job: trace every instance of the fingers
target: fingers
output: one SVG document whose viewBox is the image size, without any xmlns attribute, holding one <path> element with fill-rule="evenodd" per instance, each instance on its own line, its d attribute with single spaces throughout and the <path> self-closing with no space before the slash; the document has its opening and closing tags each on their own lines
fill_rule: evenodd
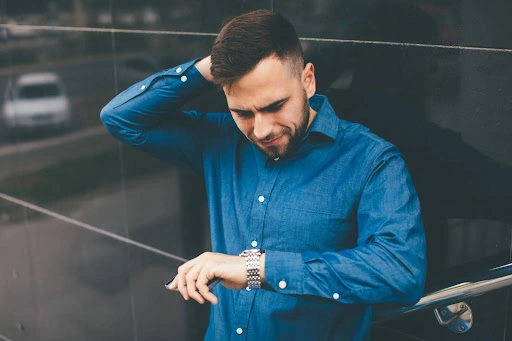
<svg viewBox="0 0 512 341">
<path fill-rule="evenodd" d="M 192 299 L 203 305 L 207 300 L 213 304 L 217 304 L 218 298 L 213 294 L 208 286 L 208 282 L 217 277 L 222 279 L 225 286 L 226 274 L 234 273 L 230 269 L 240 261 L 238 256 L 230 256 L 229 255 L 207 252 L 181 265 L 178 269 L 178 273 L 175 279 L 166 287 L 171 290 L 178 290 L 185 300 Z M 236 282 L 229 287 L 235 289 L 241 288 L 246 279 L 245 268 L 245 261 L 240 270 L 236 269 L 236 273 L 240 272 L 240 279 L 236 279 Z M 231 284 L 228 279 L 227 285 Z M 229 266 L 227 271 L 225 266 Z"/>
<path fill-rule="evenodd" d="M 195 300 L 199 303 L 202 304 L 205 302 L 203 296 L 199 293 L 197 288 L 196 286 L 199 270 L 200 272 L 200 267 L 196 266 L 195 267 L 191 269 L 192 270 L 185 275 L 186 280 L 187 292 L 189 296 L 190 297 Z"/>
<path fill-rule="evenodd" d="M 190 298 L 188 291 L 186 286 L 187 286 L 185 278 L 185 275 L 183 274 L 178 273 L 177 278 L 177 286 L 178 290 L 185 300 L 189 300 Z"/>
<path fill-rule="evenodd" d="M 190 269 L 194 264 L 195 259 L 185 263 L 178 267 L 177 272 L 178 272 L 173 281 L 169 287 L 169 289 L 174 290 L 178 290 L 185 300 L 189 300 L 190 299 L 190 295 L 189 295 L 187 286 L 186 277 L 185 277 Z"/>
<path fill-rule="evenodd" d="M 217 304 L 218 300 L 216 296 L 211 292 L 209 287 L 208 286 L 209 279 L 205 271 L 202 271 L 199 275 L 196 284 L 197 289 L 200 295 L 206 300 L 212 303 L 213 304 Z"/>
<path fill-rule="evenodd" d="M 208 287 L 209 278 L 206 274 L 206 269 L 199 264 L 197 264 L 185 273 L 185 272 L 188 267 L 182 267 L 178 268 L 178 273 L 172 281 L 166 287 L 171 290 L 178 290 L 185 300 L 192 299 L 203 305 L 207 300 L 215 305 L 218 302 L 217 297 L 212 293 Z"/>
<path fill-rule="evenodd" d="M 165 285 L 166 288 L 173 291 L 177 290 L 177 283 L 176 276 L 173 277 L 173 278 L 168 281 Z"/>
</svg>

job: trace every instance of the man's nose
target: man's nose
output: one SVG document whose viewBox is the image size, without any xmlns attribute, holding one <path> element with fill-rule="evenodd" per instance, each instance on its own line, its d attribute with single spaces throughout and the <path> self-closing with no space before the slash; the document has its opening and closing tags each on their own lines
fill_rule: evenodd
<svg viewBox="0 0 512 341">
<path fill-rule="evenodd" d="M 253 132 L 255 137 L 259 140 L 265 140 L 268 136 L 272 134 L 273 128 L 273 119 L 270 115 L 266 114 L 256 113 L 254 117 L 254 125 Z"/>
</svg>

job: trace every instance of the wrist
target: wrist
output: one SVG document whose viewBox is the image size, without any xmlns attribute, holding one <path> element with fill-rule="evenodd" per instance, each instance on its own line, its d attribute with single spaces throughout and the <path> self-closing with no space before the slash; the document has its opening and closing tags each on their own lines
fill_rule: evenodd
<svg viewBox="0 0 512 341">
<path fill-rule="evenodd" d="M 261 284 L 262 286 L 265 282 L 265 253 L 263 252 L 260 257 L 260 276 Z"/>
<path fill-rule="evenodd" d="M 263 271 L 263 279 L 264 277 L 264 260 L 261 259 L 262 255 L 264 255 L 264 251 L 259 249 L 250 249 L 242 251 L 238 256 L 245 258 L 247 278 L 247 290 L 260 288 L 263 282 L 261 276 Z"/>
</svg>

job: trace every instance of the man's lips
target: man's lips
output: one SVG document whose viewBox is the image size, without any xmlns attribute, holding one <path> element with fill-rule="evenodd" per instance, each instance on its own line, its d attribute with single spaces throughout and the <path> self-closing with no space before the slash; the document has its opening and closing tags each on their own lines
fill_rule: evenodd
<svg viewBox="0 0 512 341">
<path fill-rule="evenodd" d="M 282 141 L 284 135 L 282 135 L 272 140 L 268 141 L 260 141 L 259 143 L 264 147 L 269 147 L 277 145 Z"/>
</svg>

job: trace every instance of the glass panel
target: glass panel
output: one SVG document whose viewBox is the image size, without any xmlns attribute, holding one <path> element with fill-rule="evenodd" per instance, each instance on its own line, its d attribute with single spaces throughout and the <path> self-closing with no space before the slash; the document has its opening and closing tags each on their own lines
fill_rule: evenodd
<svg viewBox="0 0 512 341">
<path fill-rule="evenodd" d="M 241 13 L 260 8 L 272 8 L 272 0 L 253 0 L 249 1 L 227 0 L 218 1 L 152 0 L 147 0 L 143 2 L 128 0 L 75 0 L 71 1 L 47 0 L 26 0 L 16 1 L 0 0 L 0 24 L 15 24 L 51 26 L 113 28 L 141 30 L 160 30 L 206 32 L 217 32 L 225 19 Z M 42 32 L 26 27 L 16 27 L 8 26 L 2 35 L 14 39 L 29 39 L 33 37 L 47 34 L 52 35 L 58 34 L 58 31 Z"/>
<path fill-rule="evenodd" d="M 510 149 L 512 136 L 506 127 L 512 125 L 510 114 L 512 106 L 504 94 L 512 91 L 511 74 L 512 59 L 510 53 L 460 50 L 455 55 L 451 50 L 388 45 L 382 44 L 376 45 L 316 42 L 306 41 L 305 46 L 306 59 L 316 64 L 317 91 L 327 95 L 340 117 L 363 124 L 399 147 L 409 168 L 422 203 L 424 218 L 429 236 L 431 253 L 429 277 L 435 283 L 460 276 L 453 268 L 465 268 L 469 271 L 485 270 L 489 267 L 504 264 L 509 258 L 510 230 L 511 174 L 512 156 Z M 486 67 L 478 67 L 483 59 L 487 60 Z"/>
<path fill-rule="evenodd" d="M 109 340 L 150 339 L 168 339 L 170 334 L 181 340 L 184 334 L 185 307 L 182 298 L 176 293 L 165 290 L 163 285 L 180 262 L 136 247 L 132 247 L 108 237 L 85 230 L 79 226 L 41 215 L 35 215 L 28 212 L 25 221 L 4 223 L 0 232 L 0 244 L 3 256 L 0 262 L 0 271 L 4 274 L 0 291 L 2 306 L 0 313 L 0 333 L 11 340 L 86 340 L 90 339 Z"/>
<path fill-rule="evenodd" d="M 511 25 L 508 15 L 512 9 L 512 3 L 505 1 L 496 1 L 492 3 L 477 1 L 463 1 L 415 0 L 411 1 L 381 0 L 327 0 L 305 1 L 276 0 L 273 5 L 275 10 L 281 12 L 295 24 L 300 35 L 306 37 L 377 41 L 385 41 L 430 44 L 507 48 L 512 47 L 512 39 L 509 34 Z"/>
<path fill-rule="evenodd" d="M 364 124 L 399 147 L 406 160 L 421 199 L 429 245 L 429 270 L 427 291 L 460 281 L 470 274 L 511 261 L 511 229 L 512 104 L 509 99 L 512 88 L 512 53 L 476 47 L 512 48 L 509 19 L 512 2 L 436 1 L 360 1 L 346 0 L 284 1 L 152 1 L 98 0 L 50 1 L 0 0 L 0 118 L 0 275 L 0 337 L 15 340 L 203 339 L 208 307 L 185 303 L 178 295 L 162 288 L 180 263 L 175 257 L 191 258 L 209 248 L 208 217 L 201 179 L 118 144 L 102 127 L 98 112 L 115 94 L 156 71 L 208 54 L 215 35 L 225 18 L 260 7 L 278 10 L 293 21 L 302 37 L 307 61 L 315 63 L 318 93 L 326 94 L 340 117 Z M 465 340 L 502 339 L 508 323 L 508 289 L 476 298 L 470 303 L 478 319 L 471 332 L 462 336 Z M 429 312 L 375 328 L 375 337 L 405 332 L 407 336 L 438 340 L 450 340 L 454 335 L 437 325 Z M 227 109 L 221 92 L 212 91 L 188 104 L 190 108 L 214 111 Z M 127 244 L 131 240 L 140 242 L 145 249 Z M 146 30 L 166 30 L 165 35 Z M 128 31 L 109 32 L 112 27 Z M 461 48 L 442 48 L 437 44 Z M 90 27 L 106 30 L 81 30 Z"/>
</svg>

